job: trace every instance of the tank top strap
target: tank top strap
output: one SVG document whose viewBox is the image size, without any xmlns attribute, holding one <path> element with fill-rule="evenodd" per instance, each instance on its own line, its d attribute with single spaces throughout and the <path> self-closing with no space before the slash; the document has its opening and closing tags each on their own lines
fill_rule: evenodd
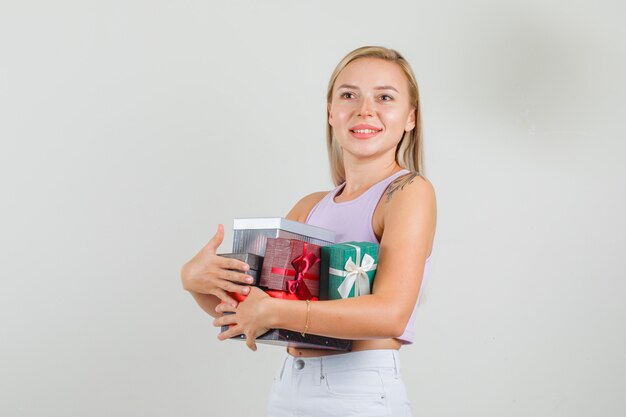
<svg viewBox="0 0 626 417">
<path fill-rule="evenodd" d="M 391 183 L 397 179 L 397 178 L 410 172 L 408 169 L 403 169 L 399 171 L 373 185 L 366 191 L 362 194 L 354 199 L 344 203 L 349 203 L 359 201 L 359 204 L 366 205 L 374 199 L 377 203 L 380 199 L 383 193 Z M 342 190 L 346 183 L 344 182 L 328 193 L 325 197 L 334 202 L 334 199 L 338 193 Z"/>
<path fill-rule="evenodd" d="M 403 175 L 405 175 L 411 171 L 403 169 L 375 184 L 366 192 L 367 194 L 371 193 L 372 195 L 368 197 L 376 201 L 375 207 L 378 203 L 378 202 L 391 183 Z"/>
</svg>

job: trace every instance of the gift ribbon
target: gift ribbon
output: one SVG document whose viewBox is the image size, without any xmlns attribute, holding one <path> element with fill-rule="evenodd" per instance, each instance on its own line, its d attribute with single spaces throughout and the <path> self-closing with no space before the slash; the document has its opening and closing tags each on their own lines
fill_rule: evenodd
<svg viewBox="0 0 626 417">
<path fill-rule="evenodd" d="M 344 244 L 356 248 L 356 264 L 350 256 L 344 266 L 344 271 L 333 268 L 329 268 L 329 273 L 333 275 L 340 276 L 345 278 L 339 286 L 338 291 L 342 298 L 347 298 L 352 288 L 355 287 L 354 296 L 366 295 L 371 293 L 370 283 L 366 272 L 376 270 L 377 266 L 373 257 L 366 253 L 361 261 L 361 247 L 350 244 Z"/>
<path fill-rule="evenodd" d="M 300 300 L 296 294 L 292 294 L 285 291 L 277 290 L 265 290 L 263 291 L 272 297 L 272 298 L 276 298 L 290 300 Z M 246 300 L 247 296 L 239 293 L 229 293 L 236 301 L 241 302 Z M 309 299 L 312 301 L 317 301 L 319 298 L 314 296 Z M 225 304 L 225 302 L 221 300 L 220 304 Z"/>
<path fill-rule="evenodd" d="M 265 292 L 273 298 L 275 298 L 287 300 L 296 300 L 294 301 L 300 300 L 297 295 L 288 293 L 288 292 L 277 290 L 265 290 Z M 310 301 L 317 301 L 319 297 L 311 297 Z"/>
<path fill-rule="evenodd" d="M 312 295 L 303 278 L 309 278 L 318 279 L 318 276 L 307 272 L 307 271 L 321 259 L 312 252 L 307 252 L 307 243 L 305 242 L 303 246 L 303 253 L 292 261 L 293 270 L 272 267 L 270 273 L 296 277 L 295 278 L 287 282 L 287 292 L 290 294 L 296 294 L 299 298 L 304 300 L 311 299 Z"/>
</svg>

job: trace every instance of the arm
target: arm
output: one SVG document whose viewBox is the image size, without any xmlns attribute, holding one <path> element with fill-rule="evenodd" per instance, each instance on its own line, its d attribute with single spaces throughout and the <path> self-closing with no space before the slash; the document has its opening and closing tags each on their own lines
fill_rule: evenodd
<svg viewBox="0 0 626 417">
<path fill-rule="evenodd" d="M 205 294 L 189 291 L 192 296 L 200 307 L 208 314 L 215 318 L 221 317 L 224 314 L 216 312 L 216 307 L 221 301 L 217 296 L 210 294 Z"/>
<path fill-rule="evenodd" d="M 426 179 L 420 177 L 397 191 L 383 202 L 383 230 L 380 247 L 379 263 L 372 294 L 343 300 L 317 301 L 311 304 L 309 333 L 332 337 L 352 339 L 364 339 L 398 337 L 402 334 L 410 317 L 420 289 L 426 259 L 431 250 L 435 232 L 436 206 L 434 189 Z M 238 323 L 232 329 L 220 335 L 220 339 L 243 333 L 249 338 L 258 336 L 257 329 L 281 328 L 302 332 L 306 321 L 306 302 L 274 299 L 254 287 L 247 300 L 239 305 L 237 309 L 230 309 L 219 306 L 217 311 L 236 311 L 235 315 L 224 317 L 215 321 L 215 325 Z M 296 205 L 290 214 L 302 212 Z"/>
</svg>

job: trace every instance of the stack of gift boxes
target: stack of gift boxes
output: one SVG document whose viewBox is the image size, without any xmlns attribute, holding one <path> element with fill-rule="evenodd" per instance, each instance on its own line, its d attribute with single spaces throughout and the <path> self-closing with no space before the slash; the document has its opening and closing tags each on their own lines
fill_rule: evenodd
<svg viewBox="0 0 626 417">
<path fill-rule="evenodd" d="M 351 242 L 334 244 L 336 232 L 282 218 L 248 218 L 234 220 L 233 253 L 220 255 L 239 259 L 251 266 L 247 274 L 253 276 L 255 286 L 259 287 L 272 297 L 290 300 L 333 300 L 370 294 L 377 266 L 378 252 L 378 245 L 367 242 Z M 303 335 L 299 332 L 282 329 L 273 329 L 257 338 L 257 342 L 292 347 L 347 351 L 351 349 L 351 341 L 309 334 Z M 230 294 L 238 301 L 244 301 L 246 296 L 239 294 Z M 244 335 L 238 335 L 234 339 L 246 340 Z M 229 327 L 223 326 L 221 331 L 226 331 Z"/>
</svg>

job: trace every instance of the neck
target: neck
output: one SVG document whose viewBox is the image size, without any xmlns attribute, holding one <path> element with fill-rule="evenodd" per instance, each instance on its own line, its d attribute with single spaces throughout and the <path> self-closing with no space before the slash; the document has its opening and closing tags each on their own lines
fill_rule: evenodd
<svg viewBox="0 0 626 417">
<path fill-rule="evenodd" d="M 352 156 L 344 154 L 344 165 L 346 177 L 345 186 L 342 192 L 343 195 L 359 194 L 363 189 L 367 189 L 373 185 L 403 169 L 395 162 L 395 153 L 389 158 L 377 158 L 369 160 L 355 160 Z"/>
</svg>

